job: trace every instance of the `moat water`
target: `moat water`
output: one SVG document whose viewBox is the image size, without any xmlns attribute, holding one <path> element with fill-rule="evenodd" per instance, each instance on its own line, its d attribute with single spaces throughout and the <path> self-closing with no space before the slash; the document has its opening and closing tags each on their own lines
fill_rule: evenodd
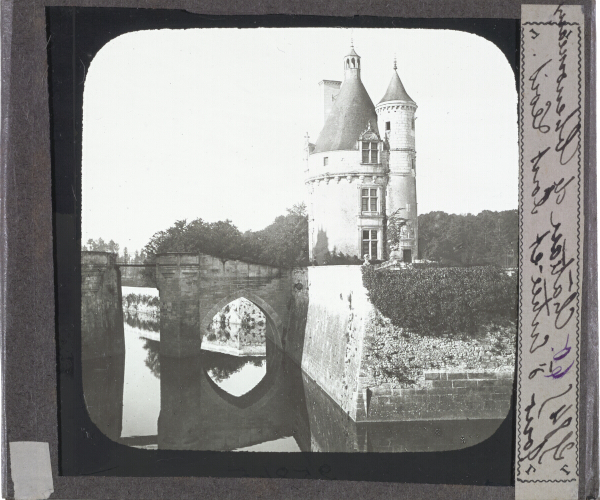
<svg viewBox="0 0 600 500">
<path fill-rule="evenodd" d="M 93 422 L 114 441 L 130 446 L 147 449 L 294 452 L 368 452 L 445 451 L 469 447 L 485 440 L 497 430 L 502 421 L 494 420 L 354 423 L 294 362 L 267 340 L 265 356 L 237 356 L 205 350 L 201 355 L 182 359 L 160 358 L 160 329 L 156 319 L 125 314 L 124 332 L 125 344 L 124 353 L 92 361 L 86 360 L 83 366 L 84 391 L 87 407 Z"/>
</svg>

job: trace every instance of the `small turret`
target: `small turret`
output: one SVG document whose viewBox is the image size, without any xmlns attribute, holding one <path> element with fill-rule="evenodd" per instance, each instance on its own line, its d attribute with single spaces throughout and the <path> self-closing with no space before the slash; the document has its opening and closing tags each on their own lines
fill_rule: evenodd
<svg viewBox="0 0 600 500">
<path fill-rule="evenodd" d="M 397 72 L 397 64 L 394 58 L 393 73 L 386 92 L 376 108 L 378 119 L 378 128 L 384 136 L 389 153 L 388 161 L 389 177 L 386 196 L 386 214 L 388 218 L 395 216 L 407 220 L 407 224 L 403 229 L 399 248 L 389 248 L 390 256 L 408 261 L 417 257 L 418 249 L 417 245 L 418 239 L 416 186 L 415 116 L 417 108 L 416 103 L 408 94 Z"/>
<path fill-rule="evenodd" d="M 360 79 L 360 56 L 356 52 L 354 48 L 353 41 L 351 41 L 351 49 L 349 53 L 344 57 L 345 80 L 356 79 Z"/>
</svg>

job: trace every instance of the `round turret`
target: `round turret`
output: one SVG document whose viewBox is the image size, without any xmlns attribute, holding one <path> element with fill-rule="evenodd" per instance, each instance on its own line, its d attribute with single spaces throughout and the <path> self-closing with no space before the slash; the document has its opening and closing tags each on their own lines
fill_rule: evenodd
<svg viewBox="0 0 600 500">
<path fill-rule="evenodd" d="M 417 258 L 418 227 L 417 220 L 415 131 L 415 114 L 417 106 L 413 99 L 409 96 L 397 73 L 397 64 L 394 60 L 393 74 L 385 94 L 376 107 L 379 129 L 383 135 L 388 152 L 388 180 L 386 194 L 386 215 L 389 220 L 395 219 L 400 224 L 406 224 L 402 227 L 400 243 L 395 242 L 396 248 L 390 248 L 389 252 L 391 257 L 401 258 L 406 261 Z"/>
</svg>

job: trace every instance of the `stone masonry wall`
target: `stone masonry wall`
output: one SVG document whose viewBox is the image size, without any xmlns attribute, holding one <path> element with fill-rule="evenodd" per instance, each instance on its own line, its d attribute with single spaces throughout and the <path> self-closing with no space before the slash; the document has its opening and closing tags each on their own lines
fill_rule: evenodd
<svg viewBox="0 0 600 500">
<path fill-rule="evenodd" d="M 82 359 L 102 358 L 123 352 L 124 346 L 124 337 L 120 274 L 116 264 L 116 254 L 101 252 L 81 252 L 81 259 L 81 324 L 82 346 Z"/>
<path fill-rule="evenodd" d="M 285 344 L 285 353 L 299 366 L 301 365 L 304 346 L 309 301 L 308 272 L 308 268 L 294 268 L 292 271 L 292 291 L 290 301 L 288 332 Z"/>
<path fill-rule="evenodd" d="M 284 348 L 283 344 L 287 334 L 288 320 L 288 309 L 292 286 L 291 270 L 233 260 L 222 261 L 218 258 L 207 255 L 199 255 L 199 295 L 200 299 L 199 304 L 200 331 L 203 337 L 209 333 L 208 327 L 214 315 L 234 299 L 244 297 L 257 305 L 265 314 L 272 327 L 267 331 L 272 331 L 274 338 L 270 339 L 280 348 Z"/>
<path fill-rule="evenodd" d="M 287 331 L 288 308 L 291 286 L 291 274 L 289 270 L 232 260 L 223 260 L 209 255 L 172 253 L 159 255 L 157 262 L 157 277 L 161 306 L 161 354 L 176 357 L 189 356 L 200 353 L 201 347 L 201 339 L 209 333 L 209 326 L 214 316 L 232 300 L 243 297 L 255 303 L 265 314 L 271 324 L 275 344 L 281 348 Z"/>
<path fill-rule="evenodd" d="M 199 316 L 198 303 L 199 275 L 198 256 L 193 254 L 174 253 L 172 254 L 162 254 L 157 257 L 157 278 L 160 301 L 160 327 L 161 337 L 160 348 L 161 356 L 175 357 L 179 358 L 201 353 L 201 338 L 199 332 Z"/>
<path fill-rule="evenodd" d="M 356 407 L 359 390 L 359 375 L 362 356 L 365 324 L 373 307 L 368 300 L 365 288 L 362 283 L 362 275 L 360 266 L 321 266 L 308 268 L 309 302 L 301 366 L 305 373 L 315 381 L 351 418 L 356 419 Z"/>
<path fill-rule="evenodd" d="M 420 420 L 493 419 L 503 419 L 508 415 L 513 391 L 513 372 L 462 372 L 424 371 L 425 386 L 417 388 L 397 388 L 388 383 L 364 390 L 367 399 L 361 398 L 363 404 L 357 414 L 357 419 L 378 421 L 393 420 L 411 421 Z"/>
<path fill-rule="evenodd" d="M 424 381 L 416 387 L 403 387 L 398 383 L 383 383 L 375 379 L 366 360 L 368 352 L 366 345 L 367 331 L 375 312 L 362 283 L 362 273 L 360 266 L 319 266 L 306 269 L 308 292 L 295 292 L 291 318 L 295 321 L 289 335 L 296 340 L 288 342 L 288 352 L 295 361 L 300 360 L 303 371 L 313 380 L 355 421 L 398 421 L 486 419 L 504 419 L 508 414 L 512 397 L 514 370 L 442 370 L 424 372 Z M 303 310 L 307 310 L 301 351 L 298 342 L 302 336 Z M 296 278 L 302 277 L 301 271 L 296 271 Z"/>
</svg>

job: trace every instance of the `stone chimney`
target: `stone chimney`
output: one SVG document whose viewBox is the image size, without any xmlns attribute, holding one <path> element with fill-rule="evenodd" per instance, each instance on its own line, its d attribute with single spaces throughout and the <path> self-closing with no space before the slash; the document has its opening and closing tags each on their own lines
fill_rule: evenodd
<svg viewBox="0 0 600 500">
<path fill-rule="evenodd" d="M 322 93 L 323 99 L 323 111 L 324 115 L 323 123 L 325 123 L 330 112 L 333 106 L 335 99 L 339 93 L 342 82 L 338 81 L 326 80 L 322 80 L 319 84 Z"/>
</svg>

